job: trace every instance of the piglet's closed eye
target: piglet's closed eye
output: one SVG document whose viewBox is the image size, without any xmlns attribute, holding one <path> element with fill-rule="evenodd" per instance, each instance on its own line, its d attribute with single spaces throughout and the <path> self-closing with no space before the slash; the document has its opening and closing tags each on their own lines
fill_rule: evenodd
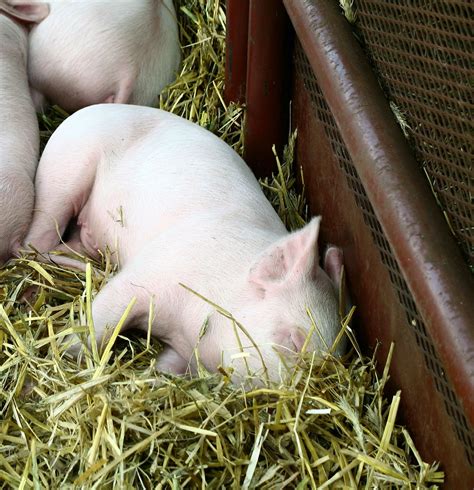
<svg viewBox="0 0 474 490">
<path fill-rule="evenodd" d="M 298 353 L 302 351 L 304 345 L 306 340 L 306 336 L 305 332 L 301 329 L 295 326 L 290 326 L 286 327 L 280 327 L 276 332 L 274 336 L 274 345 L 277 351 L 281 352 L 283 354 L 287 354 L 290 352 Z"/>
</svg>

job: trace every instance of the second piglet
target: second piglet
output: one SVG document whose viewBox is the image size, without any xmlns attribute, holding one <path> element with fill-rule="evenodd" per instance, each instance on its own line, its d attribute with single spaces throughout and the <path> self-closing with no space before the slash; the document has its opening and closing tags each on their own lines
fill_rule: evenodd
<svg viewBox="0 0 474 490">
<path fill-rule="evenodd" d="M 33 182 L 38 161 L 39 143 L 39 133 L 38 124 L 28 85 L 27 72 L 27 30 L 24 23 L 39 22 L 47 16 L 49 10 L 47 5 L 30 2 L 13 2 L 0 0 L 0 209 L 0 265 L 7 260 L 19 246 L 26 233 L 31 220 L 34 200 L 34 187 Z"/>
<path fill-rule="evenodd" d="M 72 112 L 88 105 L 105 102 L 152 105 L 157 101 L 160 91 L 173 80 L 179 67 L 180 55 L 177 20 L 172 0 L 90 0 L 84 1 L 62 0 L 51 0 L 51 13 L 45 21 L 33 29 L 30 36 L 29 69 L 30 81 L 38 110 L 44 103 L 44 98 Z"/>
<path fill-rule="evenodd" d="M 78 226 L 69 243 L 71 247 L 95 257 L 107 247 L 116 252 L 115 259 L 120 265 L 119 273 L 97 294 L 92 309 L 96 338 L 100 345 L 107 336 L 107 329 L 116 325 L 133 297 L 137 300 L 125 324 L 147 330 L 150 299 L 156 304 L 151 331 L 168 346 L 158 361 L 158 369 L 180 373 L 195 366 L 195 353 L 207 369 L 215 371 L 220 364 L 236 368 L 234 380 L 243 379 L 247 370 L 276 379 L 280 377 L 281 356 L 290 364 L 296 353 L 302 350 L 311 327 L 311 314 L 317 329 L 305 345 L 308 350 L 320 353 L 330 348 L 339 330 L 337 290 L 343 255 L 333 246 L 325 256 L 325 265 L 331 277 L 318 265 L 318 238 L 320 218 L 315 218 L 301 230 L 289 234 L 263 193 L 251 170 L 232 149 L 210 132 L 186 120 L 157 109 L 120 105 L 98 105 L 81 110 L 64 122 L 51 137 L 41 159 L 36 180 L 37 199 L 34 219 L 26 241 L 42 252 L 48 252 L 61 245 L 57 230 L 63 233 L 72 218 Z M 231 313 L 238 323 L 231 321 L 203 297 Z"/>
</svg>

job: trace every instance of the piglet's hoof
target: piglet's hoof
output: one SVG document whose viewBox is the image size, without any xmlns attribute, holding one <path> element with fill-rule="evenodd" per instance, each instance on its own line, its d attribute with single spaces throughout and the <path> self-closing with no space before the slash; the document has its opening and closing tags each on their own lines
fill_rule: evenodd
<svg viewBox="0 0 474 490">
<path fill-rule="evenodd" d="M 166 347 L 159 355 L 155 365 L 155 369 L 160 372 L 168 374 L 183 375 L 189 373 L 189 362 L 179 355 L 176 351 L 169 347 Z"/>
</svg>

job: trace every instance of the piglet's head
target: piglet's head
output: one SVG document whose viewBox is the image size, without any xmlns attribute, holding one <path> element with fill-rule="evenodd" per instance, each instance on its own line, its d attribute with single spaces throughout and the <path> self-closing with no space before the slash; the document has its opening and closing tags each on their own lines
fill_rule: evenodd
<svg viewBox="0 0 474 490">
<path fill-rule="evenodd" d="M 245 328 L 253 342 L 244 334 L 240 333 L 240 342 L 247 357 L 235 352 L 235 345 L 228 350 L 223 344 L 224 361 L 230 361 L 238 372 L 247 369 L 245 362 L 250 366 L 250 371 L 262 372 L 262 358 L 265 363 L 267 372 L 272 379 L 279 380 L 281 375 L 282 358 L 288 366 L 304 348 L 306 352 L 316 351 L 319 355 L 329 351 L 340 329 L 338 297 L 338 288 L 342 266 L 342 251 L 332 246 L 326 255 L 327 273 L 319 266 L 318 241 L 320 218 L 316 217 L 302 229 L 290 234 L 271 245 L 257 259 L 248 272 L 246 283 L 246 290 L 239 308 L 232 314 Z M 255 344 L 259 347 L 260 354 L 256 352 Z M 340 353 L 341 346 L 335 353 Z"/>
</svg>

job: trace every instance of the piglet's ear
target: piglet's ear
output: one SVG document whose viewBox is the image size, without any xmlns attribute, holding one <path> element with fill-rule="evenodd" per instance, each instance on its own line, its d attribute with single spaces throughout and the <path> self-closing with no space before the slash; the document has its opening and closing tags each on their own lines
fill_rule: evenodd
<svg viewBox="0 0 474 490">
<path fill-rule="evenodd" d="M 5 2 L 0 2 L 0 11 L 3 11 L 15 18 L 22 21 L 38 23 L 48 16 L 49 12 L 49 6 L 47 3 L 37 2 L 30 2 L 18 0 L 9 0 Z"/>
<path fill-rule="evenodd" d="M 348 314 L 352 306 L 351 297 L 345 279 L 345 273 L 343 277 L 344 265 L 344 258 L 342 250 L 340 248 L 333 246 L 329 246 L 324 255 L 324 265 L 323 267 L 325 271 L 335 285 L 339 292 L 339 303 L 340 315 L 343 317 Z"/>
<path fill-rule="evenodd" d="M 261 297 L 265 297 L 265 292 L 278 285 L 283 283 L 288 280 L 297 279 L 304 276 L 311 276 L 315 274 L 318 268 L 318 250 L 317 245 L 320 223 L 320 217 L 315 217 L 305 227 L 298 231 L 292 233 L 283 239 L 270 246 L 257 260 L 250 270 L 249 277 L 249 281 L 256 287 L 257 291 Z"/>
<path fill-rule="evenodd" d="M 343 266 L 343 253 L 341 249 L 334 246 L 330 246 L 327 250 L 324 256 L 324 264 L 323 268 L 338 289 L 341 287 L 341 278 Z"/>
</svg>

